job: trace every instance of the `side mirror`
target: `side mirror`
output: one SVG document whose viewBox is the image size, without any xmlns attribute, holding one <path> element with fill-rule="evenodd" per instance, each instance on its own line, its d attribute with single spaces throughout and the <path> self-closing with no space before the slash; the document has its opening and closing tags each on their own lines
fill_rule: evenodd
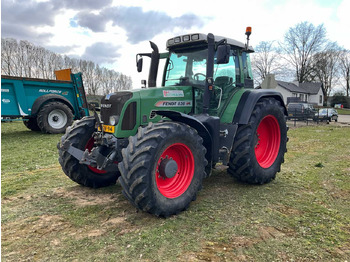
<svg viewBox="0 0 350 262">
<path fill-rule="evenodd" d="M 143 60 L 142 56 L 141 59 L 140 57 L 137 61 L 137 70 L 138 72 L 142 72 Z"/>
<path fill-rule="evenodd" d="M 223 45 L 219 45 L 217 49 L 217 55 L 216 53 L 217 58 L 216 60 L 216 64 L 227 64 L 229 62 L 230 54 L 230 45 L 225 44 Z"/>
</svg>

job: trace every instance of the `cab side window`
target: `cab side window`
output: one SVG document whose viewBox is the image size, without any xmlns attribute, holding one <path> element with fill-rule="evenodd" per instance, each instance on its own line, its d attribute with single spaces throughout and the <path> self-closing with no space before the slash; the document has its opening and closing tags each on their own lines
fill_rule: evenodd
<svg viewBox="0 0 350 262">
<path fill-rule="evenodd" d="M 245 52 L 242 53 L 243 70 L 244 75 L 244 79 L 253 79 L 253 76 L 251 68 L 251 63 L 249 54 Z"/>
<path fill-rule="evenodd" d="M 237 57 L 234 53 L 233 50 L 231 50 L 229 62 L 226 64 L 216 64 L 214 68 L 214 84 L 218 86 L 222 87 L 233 84 L 237 81 L 237 74 L 236 76 L 237 70 L 237 65 L 239 65 L 238 58 Z M 239 66 L 238 67 L 238 73 L 239 71 Z"/>
</svg>

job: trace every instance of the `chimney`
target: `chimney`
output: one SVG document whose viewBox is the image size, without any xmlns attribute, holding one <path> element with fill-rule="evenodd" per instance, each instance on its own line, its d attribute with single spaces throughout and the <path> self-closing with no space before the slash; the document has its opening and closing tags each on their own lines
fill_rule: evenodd
<svg viewBox="0 0 350 262">
<path fill-rule="evenodd" d="M 277 83 L 275 79 L 275 75 L 273 74 L 268 74 L 264 80 L 263 81 L 261 85 L 261 88 L 264 89 L 275 89 L 277 87 Z"/>
</svg>

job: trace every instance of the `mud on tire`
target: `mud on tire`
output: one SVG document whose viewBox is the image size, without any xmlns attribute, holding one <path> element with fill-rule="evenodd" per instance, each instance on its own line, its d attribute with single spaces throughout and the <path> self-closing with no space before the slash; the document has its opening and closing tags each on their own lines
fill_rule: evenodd
<svg viewBox="0 0 350 262">
<path fill-rule="evenodd" d="M 138 129 L 137 135 L 130 137 L 128 147 L 122 150 L 123 161 L 119 163 L 119 169 L 121 173 L 119 180 L 123 189 L 123 193 L 135 207 L 142 210 L 159 216 L 166 217 L 180 212 L 188 208 L 190 202 L 195 200 L 198 192 L 202 187 L 202 180 L 205 176 L 205 167 L 207 164 L 205 157 L 206 149 L 202 144 L 203 140 L 194 129 L 185 124 L 173 122 L 166 122 L 164 123 L 150 124 L 146 127 Z M 176 166 L 175 171 L 170 168 Z"/>
<path fill-rule="evenodd" d="M 88 187 L 94 188 L 98 188 L 107 186 L 115 184 L 117 179 L 119 175 L 119 171 L 117 170 L 114 172 L 106 172 L 90 166 L 84 164 L 80 164 L 79 161 L 67 152 L 62 150 L 60 146 L 67 140 L 71 142 L 73 146 L 79 149 L 84 150 L 93 146 L 93 140 L 92 135 L 96 130 L 95 125 L 95 121 L 96 121 L 94 117 L 84 117 L 84 118 L 75 122 L 72 126 L 67 128 L 66 133 L 62 136 L 61 140 L 58 145 L 59 153 L 59 161 L 65 174 L 72 180 L 81 185 Z"/>
</svg>

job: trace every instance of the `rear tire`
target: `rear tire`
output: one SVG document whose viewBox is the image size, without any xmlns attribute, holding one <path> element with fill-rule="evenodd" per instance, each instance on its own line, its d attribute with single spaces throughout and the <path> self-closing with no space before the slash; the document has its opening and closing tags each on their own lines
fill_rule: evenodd
<svg viewBox="0 0 350 262">
<path fill-rule="evenodd" d="M 71 142 L 73 146 L 81 150 L 87 149 L 91 150 L 94 145 L 92 134 L 96 131 L 95 124 L 96 121 L 94 117 L 85 117 L 80 120 L 75 122 L 71 127 L 67 128 L 65 135 L 62 136 L 60 143 L 62 143 L 58 145 L 59 153 L 59 161 L 65 174 L 72 180 L 79 184 L 87 187 L 96 188 L 104 187 L 115 184 L 117 179 L 120 174 L 118 170 L 114 172 L 107 172 L 84 164 L 80 164 L 77 159 L 67 152 L 61 149 L 61 145 L 67 140 Z"/>
<path fill-rule="evenodd" d="M 24 125 L 29 129 L 33 131 L 40 131 L 40 128 L 37 123 L 37 119 L 33 117 L 29 118 L 27 121 L 23 121 Z"/>
<path fill-rule="evenodd" d="M 129 138 L 129 143 L 128 147 L 122 150 L 123 160 L 119 165 L 119 169 L 121 173 L 119 180 L 123 189 L 123 193 L 134 206 L 142 210 L 158 216 L 167 217 L 171 215 L 176 214 L 188 208 L 190 202 L 195 200 L 198 192 L 202 187 L 202 180 L 205 176 L 205 167 L 207 164 L 205 157 L 206 149 L 202 144 L 203 140 L 197 133 L 197 131 L 185 124 L 172 122 L 150 124 L 144 128 L 139 127 L 138 134 Z"/>
<path fill-rule="evenodd" d="M 234 142 L 233 148 L 231 152 L 229 164 L 228 173 L 240 181 L 253 184 L 262 184 L 270 182 L 280 170 L 280 166 L 284 161 L 284 155 L 286 151 L 287 135 L 287 129 L 284 112 L 280 102 L 273 98 L 265 98 L 258 101 L 249 120 L 249 124 L 239 126 Z"/>
<path fill-rule="evenodd" d="M 44 105 L 40 110 L 38 114 L 37 121 L 39 127 L 43 133 L 49 133 L 53 134 L 64 133 L 67 127 L 71 125 L 73 121 L 73 115 L 71 109 L 66 105 L 60 102 L 51 102 Z"/>
</svg>

